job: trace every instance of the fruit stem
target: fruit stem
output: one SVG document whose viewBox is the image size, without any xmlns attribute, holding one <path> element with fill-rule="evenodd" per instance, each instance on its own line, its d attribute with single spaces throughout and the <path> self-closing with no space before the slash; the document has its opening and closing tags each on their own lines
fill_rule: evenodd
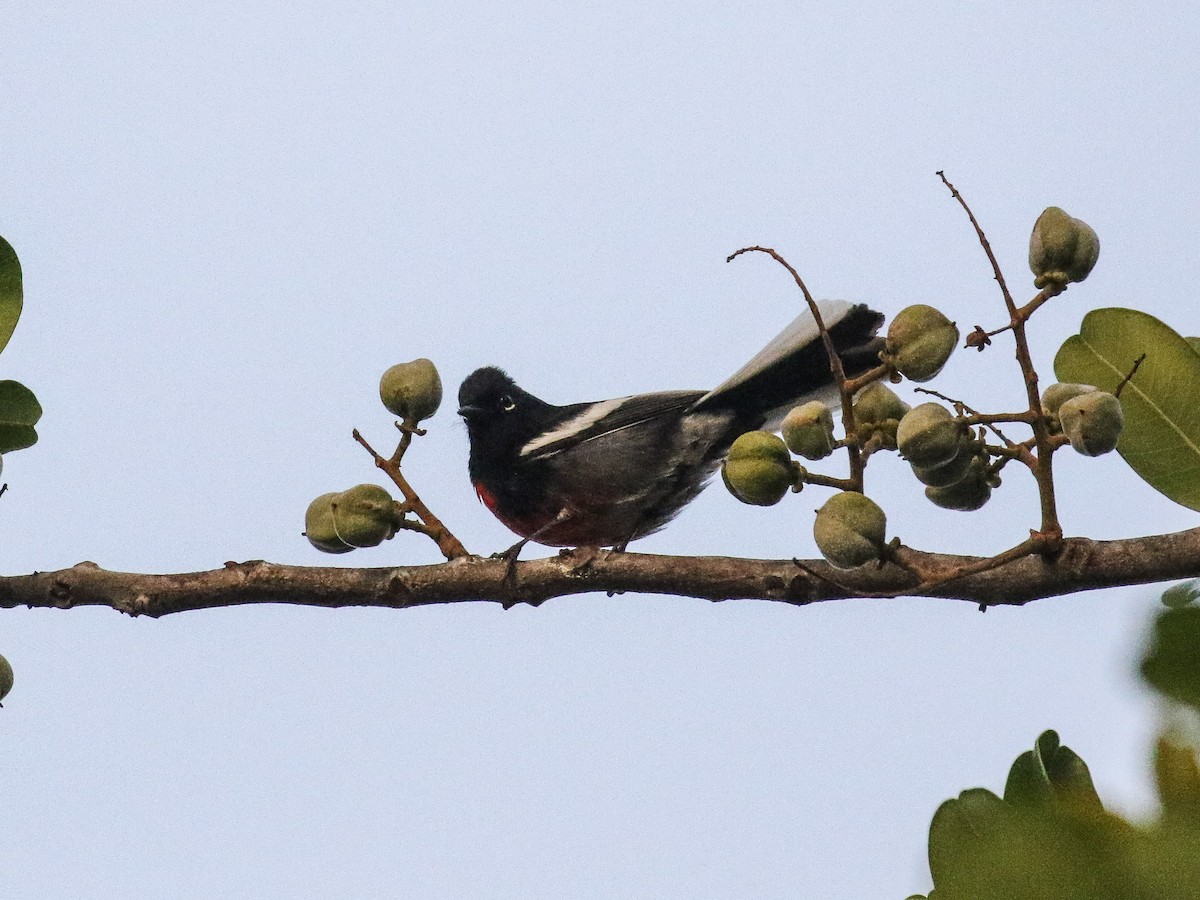
<svg viewBox="0 0 1200 900">
<path fill-rule="evenodd" d="M 403 527 L 425 533 L 436 542 L 443 556 L 448 560 L 471 555 L 461 543 L 438 518 L 432 513 L 415 492 L 401 471 L 400 462 L 412 439 L 413 434 L 420 430 L 402 425 L 397 426 L 404 432 L 396 451 L 391 458 L 382 458 L 355 428 L 352 433 L 353 438 L 371 454 L 377 467 L 386 473 L 404 496 L 404 503 L 421 521 L 423 528 L 414 528 L 415 522 Z"/>
</svg>

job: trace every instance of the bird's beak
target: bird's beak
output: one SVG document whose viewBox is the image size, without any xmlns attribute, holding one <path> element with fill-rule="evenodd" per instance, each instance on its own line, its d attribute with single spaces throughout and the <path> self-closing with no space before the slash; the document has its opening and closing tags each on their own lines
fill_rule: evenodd
<svg viewBox="0 0 1200 900">
<path fill-rule="evenodd" d="M 457 410 L 457 414 L 465 420 L 469 420 L 471 416 L 482 412 L 482 407 L 471 405 L 466 405 L 461 407 Z"/>
</svg>

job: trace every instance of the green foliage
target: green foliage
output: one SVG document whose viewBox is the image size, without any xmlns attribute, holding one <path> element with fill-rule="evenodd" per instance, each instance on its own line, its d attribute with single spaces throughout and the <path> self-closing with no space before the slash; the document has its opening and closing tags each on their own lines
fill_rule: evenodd
<svg viewBox="0 0 1200 900">
<path fill-rule="evenodd" d="M 1193 475 L 1200 466 L 1200 406 L 1194 400 L 1200 380 L 1200 355 L 1185 338 L 1154 317 L 1134 310 L 1111 308 L 1092 311 L 1084 317 L 1079 334 L 1071 337 L 1062 345 L 1055 359 L 1055 372 L 1061 381 L 1091 384 L 1114 393 L 1142 355 L 1146 356 L 1119 395 L 1126 425 L 1116 448 L 1138 475 L 1172 500 L 1195 510 L 1200 510 L 1200 480 Z"/>
<path fill-rule="evenodd" d="M 1200 899 L 1200 760 L 1195 749 L 1183 736 L 1168 734 L 1160 738 L 1155 749 L 1154 769 L 1162 810 L 1160 821 L 1139 828 L 1104 810 L 1084 760 L 1061 743 L 1053 730 L 1039 736 L 1032 749 L 1019 754 L 1010 769 L 1002 799 L 984 788 L 970 789 L 943 803 L 932 818 L 929 839 L 929 864 L 934 886 L 928 900 L 1181 900 Z M 1165 610 L 1157 619 L 1152 643 L 1141 668 L 1149 684 L 1168 697 L 1200 708 L 1200 606 Z M 926 900 L 915 894 L 907 900 Z"/>
<path fill-rule="evenodd" d="M 1141 664 L 1142 675 L 1150 685 L 1165 696 L 1200 710 L 1200 606 L 1185 606 L 1164 611 L 1156 621 L 1150 648 Z"/>
<path fill-rule="evenodd" d="M 1091 814 L 1103 813 L 1103 807 L 1093 785 L 1088 768 L 1082 759 L 1069 748 L 1060 744 L 1057 732 L 1048 729 L 1036 740 L 1034 748 L 1019 755 L 1010 770 L 1005 788 L 1004 799 L 1010 803 L 1032 809 L 1054 810 L 1062 803 L 1079 812 Z"/>
<path fill-rule="evenodd" d="M 34 428 L 42 413 L 42 408 L 31 391 L 16 381 L 0 381 L 0 454 L 29 447 L 37 441 L 37 434 Z M 23 300 L 21 267 L 15 252 L 9 243 L 0 236 L 0 351 L 6 346 L 21 315 Z"/>
<path fill-rule="evenodd" d="M 15 252 L 7 241 L 0 237 L 0 351 L 6 346 L 20 317 L 23 305 L 22 274 L 20 264 Z"/>
<path fill-rule="evenodd" d="M 1166 589 L 1163 593 L 1161 599 L 1162 604 L 1170 608 L 1176 608 L 1186 606 L 1194 602 L 1200 595 L 1200 578 L 1178 584 Z"/>
<path fill-rule="evenodd" d="M 983 788 L 971 789 L 944 803 L 935 814 L 930 828 L 929 857 L 934 889 L 928 896 L 934 900 L 1132 900 L 1193 900 L 1200 895 L 1200 833 L 1194 817 L 1182 822 L 1178 816 L 1154 828 L 1138 829 L 1104 810 L 1082 758 L 1060 743 L 1055 732 L 1047 731 L 1039 737 L 1033 749 L 1021 754 L 1011 767 L 1003 799 Z M 1187 787 L 1173 788 L 1176 798 L 1200 796 L 1200 777 L 1195 776 L 1195 758 L 1190 749 L 1179 749 L 1169 758 L 1170 776 Z M 1180 798 L 1173 806 L 1193 812 Z"/>
<path fill-rule="evenodd" d="M 0 454 L 29 447 L 37 441 L 37 434 L 34 428 L 42 413 L 42 408 L 34 395 L 25 387 L 16 381 L 6 380 L 0 382 Z"/>
<path fill-rule="evenodd" d="M 1193 829 L 1200 829 L 1200 766 L 1192 748 L 1165 734 L 1158 740 L 1155 751 L 1155 775 L 1165 821 Z"/>
</svg>

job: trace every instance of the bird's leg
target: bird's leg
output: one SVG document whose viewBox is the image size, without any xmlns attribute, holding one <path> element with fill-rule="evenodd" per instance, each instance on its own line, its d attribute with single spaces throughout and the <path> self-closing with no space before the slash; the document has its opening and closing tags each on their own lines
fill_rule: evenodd
<svg viewBox="0 0 1200 900">
<path fill-rule="evenodd" d="M 532 533 L 501 553 L 495 554 L 494 558 L 506 560 L 506 569 L 503 583 L 509 588 L 510 598 L 502 603 L 503 608 L 507 610 L 520 601 L 517 591 L 516 565 L 521 551 L 529 542 L 538 540 L 539 536 L 543 535 L 555 526 L 560 524 L 570 518 L 571 512 L 569 508 L 563 507 L 555 517 Z M 540 604 L 531 603 L 535 606 Z"/>
<path fill-rule="evenodd" d="M 606 555 L 617 553 L 624 553 L 629 543 L 637 537 L 640 529 L 640 523 L 639 527 L 634 529 L 625 539 L 615 544 L 611 548 L 601 551 Z M 616 590 L 608 590 L 606 596 L 611 597 L 624 593 L 624 591 Z"/>
</svg>

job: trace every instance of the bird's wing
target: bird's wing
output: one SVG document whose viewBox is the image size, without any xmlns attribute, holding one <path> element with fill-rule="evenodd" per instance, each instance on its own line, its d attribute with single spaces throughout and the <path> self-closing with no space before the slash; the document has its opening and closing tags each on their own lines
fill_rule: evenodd
<svg viewBox="0 0 1200 900">
<path fill-rule="evenodd" d="M 523 458 L 542 458 L 553 455 L 586 442 L 669 415 L 682 413 L 704 394 L 700 391 L 673 391 L 637 395 L 594 403 L 579 404 L 566 409 L 568 415 L 552 428 L 528 441 L 519 451 Z"/>
</svg>

